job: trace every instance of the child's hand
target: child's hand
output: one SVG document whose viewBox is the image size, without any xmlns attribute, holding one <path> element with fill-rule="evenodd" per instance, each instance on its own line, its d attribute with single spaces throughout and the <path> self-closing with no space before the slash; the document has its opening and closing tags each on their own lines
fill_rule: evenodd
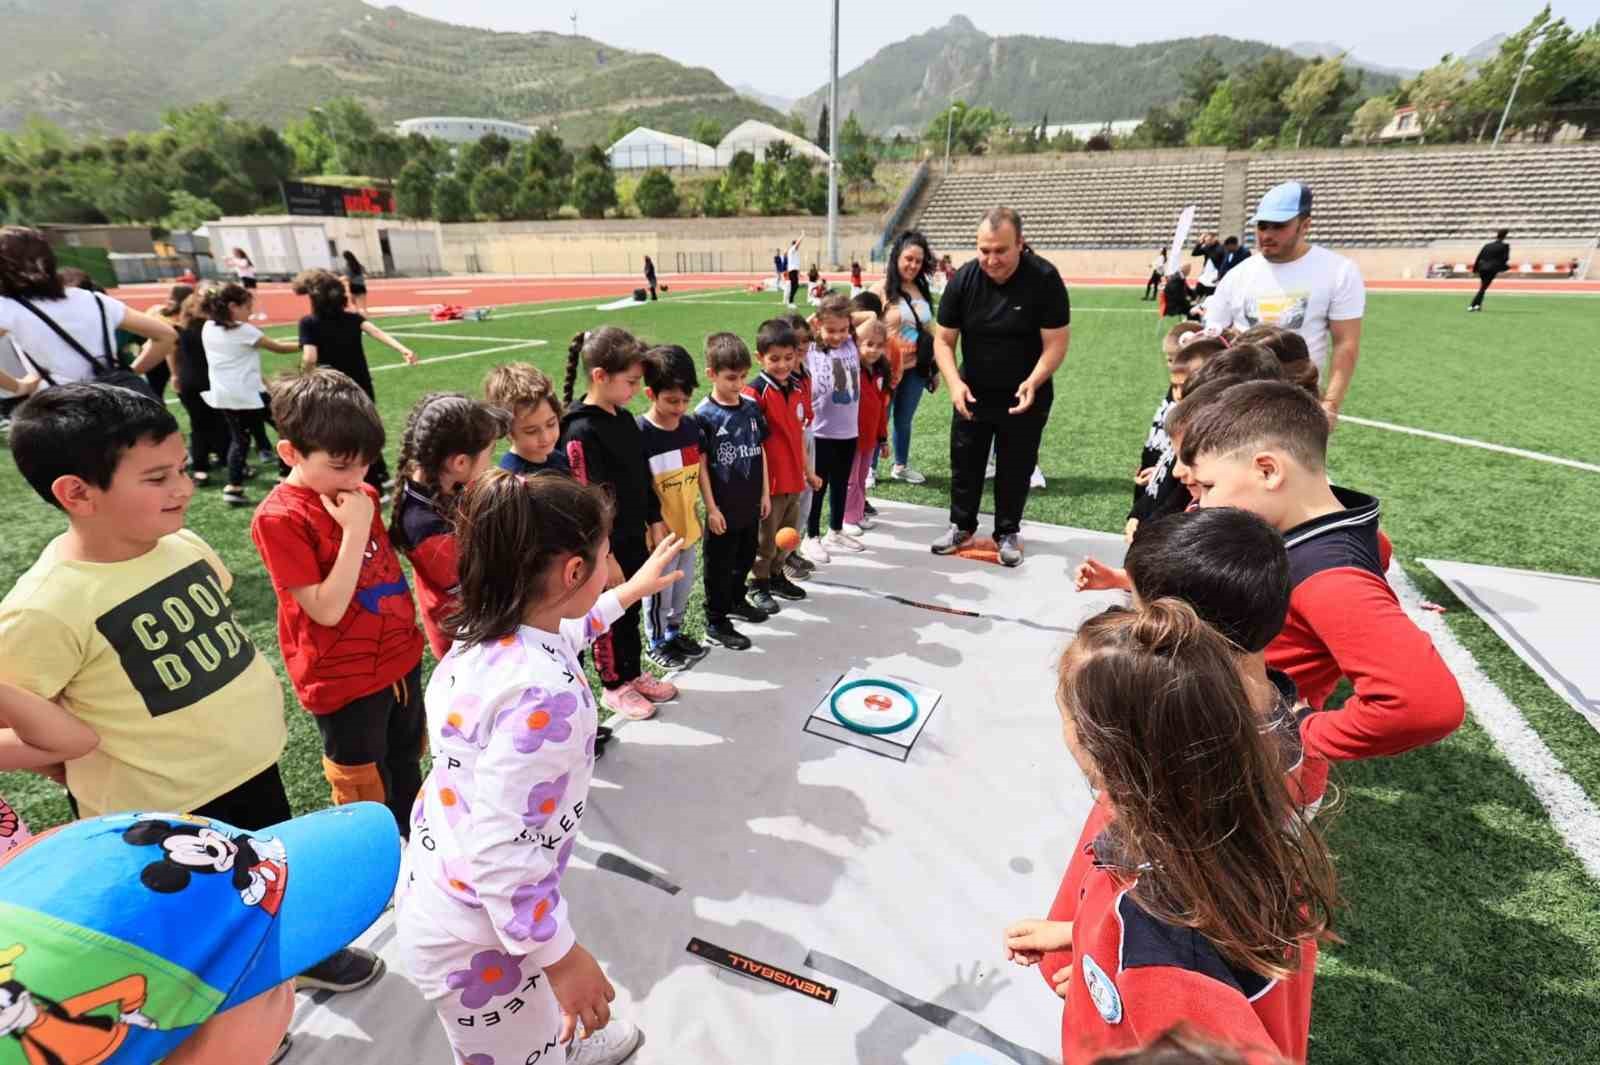
<svg viewBox="0 0 1600 1065">
<path fill-rule="evenodd" d="M 400 353 L 403 360 L 407 365 L 414 366 L 418 364 L 418 359 L 414 352 L 408 348 L 403 348 Z"/>
<path fill-rule="evenodd" d="M 1131 587 L 1125 570 L 1110 567 L 1090 556 L 1076 569 L 1074 576 L 1074 584 L 1078 591 L 1094 591 L 1114 589 L 1127 589 Z"/>
<path fill-rule="evenodd" d="M 572 1040 L 580 1021 L 586 1033 L 594 1033 L 605 1027 L 610 1018 L 609 1004 L 615 997 L 614 989 L 591 954 L 580 945 L 575 944 L 561 960 L 545 967 L 545 972 L 562 1014 L 560 1041 L 564 1044 Z"/>
<path fill-rule="evenodd" d="M 1134 478 L 1135 484 L 1139 486 L 1147 486 L 1156 473 L 1156 467 L 1146 467 L 1137 471 Z"/>
<path fill-rule="evenodd" d="M 1017 922 L 1006 928 L 1004 935 L 1006 959 L 1025 966 L 1038 964 L 1045 953 L 1072 949 L 1072 922 L 1029 919 Z"/>
<path fill-rule="evenodd" d="M 682 571 L 672 567 L 682 547 L 682 539 L 669 532 L 656 546 L 650 556 L 631 578 L 618 588 L 618 598 L 625 608 L 648 596 L 656 595 L 684 576 Z"/>
<path fill-rule="evenodd" d="M 1064 1000 L 1068 997 L 1072 977 L 1075 971 L 1075 966 L 1070 964 L 1059 968 L 1051 977 L 1052 986 L 1056 994 Z"/>
<path fill-rule="evenodd" d="M 770 496 L 764 495 L 761 501 L 759 512 L 760 519 L 764 520 L 769 517 L 771 510 L 771 501 Z"/>
<path fill-rule="evenodd" d="M 707 526 L 714 535 L 724 535 L 727 530 L 727 524 L 724 516 L 719 508 L 710 508 L 707 513 Z"/>
<path fill-rule="evenodd" d="M 824 483 L 822 478 L 813 472 L 808 472 L 806 475 L 807 482 L 813 491 L 820 491 L 824 488 Z"/>
<path fill-rule="evenodd" d="M 1130 544 L 1139 526 L 1139 519 L 1130 517 L 1126 522 L 1123 535 L 1126 543 Z"/>
<path fill-rule="evenodd" d="M 92 728 L 66 709 L 27 690 L 8 683 L 0 682 L 0 744 L 0 770 L 31 770 L 65 785 L 65 761 L 84 757 L 97 747 L 99 738 Z"/>
<path fill-rule="evenodd" d="M 344 532 L 363 532 L 370 529 L 375 511 L 375 506 L 372 500 L 365 492 L 360 491 L 340 492 L 336 500 L 325 496 L 320 497 L 323 506 Z"/>
</svg>

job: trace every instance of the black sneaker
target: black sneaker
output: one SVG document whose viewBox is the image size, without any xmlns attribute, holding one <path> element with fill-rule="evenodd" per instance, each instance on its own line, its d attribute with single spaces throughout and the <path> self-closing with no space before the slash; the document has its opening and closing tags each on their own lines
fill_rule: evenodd
<svg viewBox="0 0 1600 1065">
<path fill-rule="evenodd" d="M 718 621 L 708 622 L 706 630 L 706 637 L 710 641 L 731 650 L 748 650 L 752 645 L 750 639 L 734 628 L 730 621 Z"/>
<path fill-rule="evenodd" d="M 937 555 L 951 555 L 974 538 L 975 531 L 963 530 L 952 524 L 944 535 L 934 542 L 931 546 L 932 552 Z"/>
<path fill-rule="evenodd" d="M 790 579 L 785 573 L 780 572 L 774 575 L 770 582 L 771 594 L 777 598 L 792 601 L 799 601 L 807 599 L 807 593 Z"/>
<path fill-rule="evenodd" d="M 742 599 L 735 602 L 728 612 L 730 617 L 751 624 L 762 624 L 769 618 L 770 614 L 753 603 L 748 599 Z"/>
<path fill-rule="evenodd" d="M 604 755 L 605 745 L 611 738 L 613 734 L 613 730 L 609 727 L 605 725 L 598 725 L 594 748 L 594 752 L 596 760 L 601 759 Z"/>
<path fill-rule="evenodd" d="M 877 516 L 879 512 L 869 501 L 864 501 L 863 506 L 863 511 L 866 516 Z"/>
<path fill-rule="evenodd" d="M 325 990 L 335 992 L 353 991 L 372 984 L 383 976 L 386 966 L 381 958 L 369 951 L 348 946 L 301 973 L 295 980 L 297 990 Z"/>
<path fill-rule="evenodd" d="M 242 487 L 228 486 L 223 489 L 223 501 L 230 506 L 249 506 L 251 501 L 246 496 Z"/>
<path fill-rule="evenodd" d="M 814 565 L 797 554 L 793 554 L 784 561 L 782 569 L 785 576 L 796 581 L 809 579 L 813 574 L 815 569 Z"/>
<path fill-rule="evenodd" d="M 773 597 L 770 590 L 770 582 L 757 582 L 752 588 L 748 601 L 754 608 L 769 616 L 780 612 L 780 606 Z M 738 612 L 737 605 L 734 613 Z"/>
<path fill-rule="evenodd" d="M 665 642 L 646 648 L 645 656 L 649 661 L 664 670 L 682 669 L 687 663 L 687 659 L 676 651 L 671 642 Z"/>
<path fill-rule="evenodd" d="M 698 660 L 704 658 L 708 653 L 708 649 L 685 634 L 680 632 L 667 642 L 670 647 L 683 657 L 690 660 Z"/>
</svg>

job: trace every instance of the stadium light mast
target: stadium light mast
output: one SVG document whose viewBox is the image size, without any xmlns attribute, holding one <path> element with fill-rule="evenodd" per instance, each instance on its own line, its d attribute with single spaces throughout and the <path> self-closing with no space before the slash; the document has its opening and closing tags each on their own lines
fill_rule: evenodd
<svg viewBox="0 0 1600 1065">
<path fill-rule="evenodd" d="M 1537 45 L 1549 27 L 1544 27 L 1530 38 L 1525 46 L 1523 60 L 1520 64 L 1498 126 L 1492 147 L 1498 147 L 1522 80 L 1531 63 Z"/>
<path fill-rule="evenodd" d="M 837 227 L 838 217 L 838 151 L 837 136 L 838 114 L 839 40 L 839 27 L 840 9 L 839 0 L 833 0 L 831 29 L 828 143 L 828 209 L 827 252 L 829 262 L 837 267 L 839 263 Z"/>
</svg>

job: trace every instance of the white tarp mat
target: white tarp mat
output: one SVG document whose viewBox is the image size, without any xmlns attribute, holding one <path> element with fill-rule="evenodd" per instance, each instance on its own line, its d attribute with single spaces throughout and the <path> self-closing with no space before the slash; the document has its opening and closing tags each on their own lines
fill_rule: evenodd
<svg viewBox="0 0 1600 1065">
<path fill-rule="evenodd" d="M 1004 963 L 1000 932 L 1010 920 L 1045 914 L 1088 808 L 1089 794 L 1062 743 L 1053 697 L 1053 666 L 1076 624 L 1116 598 L 1074 593 L 1069 574 L 1085 552 L 1120 561 L 1121 538 L 1063 527 L 1028 525 L 1026 562 L 1018 569 L 931 555 L 927 547 L 945 528 L 945 515 L 929 508 L 885 503 L 864 555 L 837 557 L 806 586 L 812 598 L 747 631 L 756 647 L 742 654 L 721 649 L 676 679 L 683 695 L 651 721 L 625 724 L 597 767 L 580 847 L 563 883 L 580 941 L 600 959 L 619 994 L 614 1008 L 640 1025 L 647 1040 L 634 1061 L 647 1063 L 862 1062 L 882 1063 L 1043 1062 L 1058 1058 L 1060 1002 L 1035 972 Z M 393 932 L 388 914 L 367 936 L 392 962 L 381 984 L 347 995 L 299 996 L 291 1065 L 346 1065 L 353 1061 L 445 1065 L 450 1055 L 432 1012 L 393 966 Z M 941 700 L 903 762 L 804 731 L 813 707 L 851 666 L 936 689 Z M 838 991 L 834 1002 L 716 967 L 686 949 L 693 938 Z"/>
<path fill-rule="evenodd" d="M 1422 559 L 1423 563 L 1434 573 L 1566 701 L 1600 730 L 1600 657 L 1596 656 L 1595 618 L 1600 616 L 1600 580 L 1582 577 L 1456 562 Z"/>
</svg>

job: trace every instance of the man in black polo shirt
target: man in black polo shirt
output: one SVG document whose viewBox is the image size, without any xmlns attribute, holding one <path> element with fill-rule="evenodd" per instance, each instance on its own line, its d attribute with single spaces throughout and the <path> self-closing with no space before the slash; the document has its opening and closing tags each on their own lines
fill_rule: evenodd
<svg viewBox="0 0 1600 1065">
<path fill-rule="evenodd" d="M 1024 249 L 1021 218 L 1011 208 L 997 207 L 985 212 L 978 231 L 977 257 L 964 265 L 949 284 L 940 303 L 934 349 L 936 360 L 955 407 L 951 435 L 951 528 L 931 548 L 936 555 L 953 553 L 975 535 L 991 443 L 995 452 L 995 535 L 1002 564 L 1013 567 L 1021 563 L 1020 523 L 1053 398 L 1052 376 L 1064 359 L 1069 341 L 1069 295 L 1053 265 Z M 962 341 L 964 362 L 958 371 L 956 360 L 957 341 Z"/>
<path fill-rule="evenodd" d="M 1473 268 L 1480 278 L 1480 288 L 1468 308 L 1469 312 L 1481 312 L 1484 298 L 1488 289 L 1498 275 L 1509 270 L 1510 250 L 1507 241 L 1509 230 L 1500 229 L 1495 240 L 1484 245 L 1476 257 Z"/>
</svg>

